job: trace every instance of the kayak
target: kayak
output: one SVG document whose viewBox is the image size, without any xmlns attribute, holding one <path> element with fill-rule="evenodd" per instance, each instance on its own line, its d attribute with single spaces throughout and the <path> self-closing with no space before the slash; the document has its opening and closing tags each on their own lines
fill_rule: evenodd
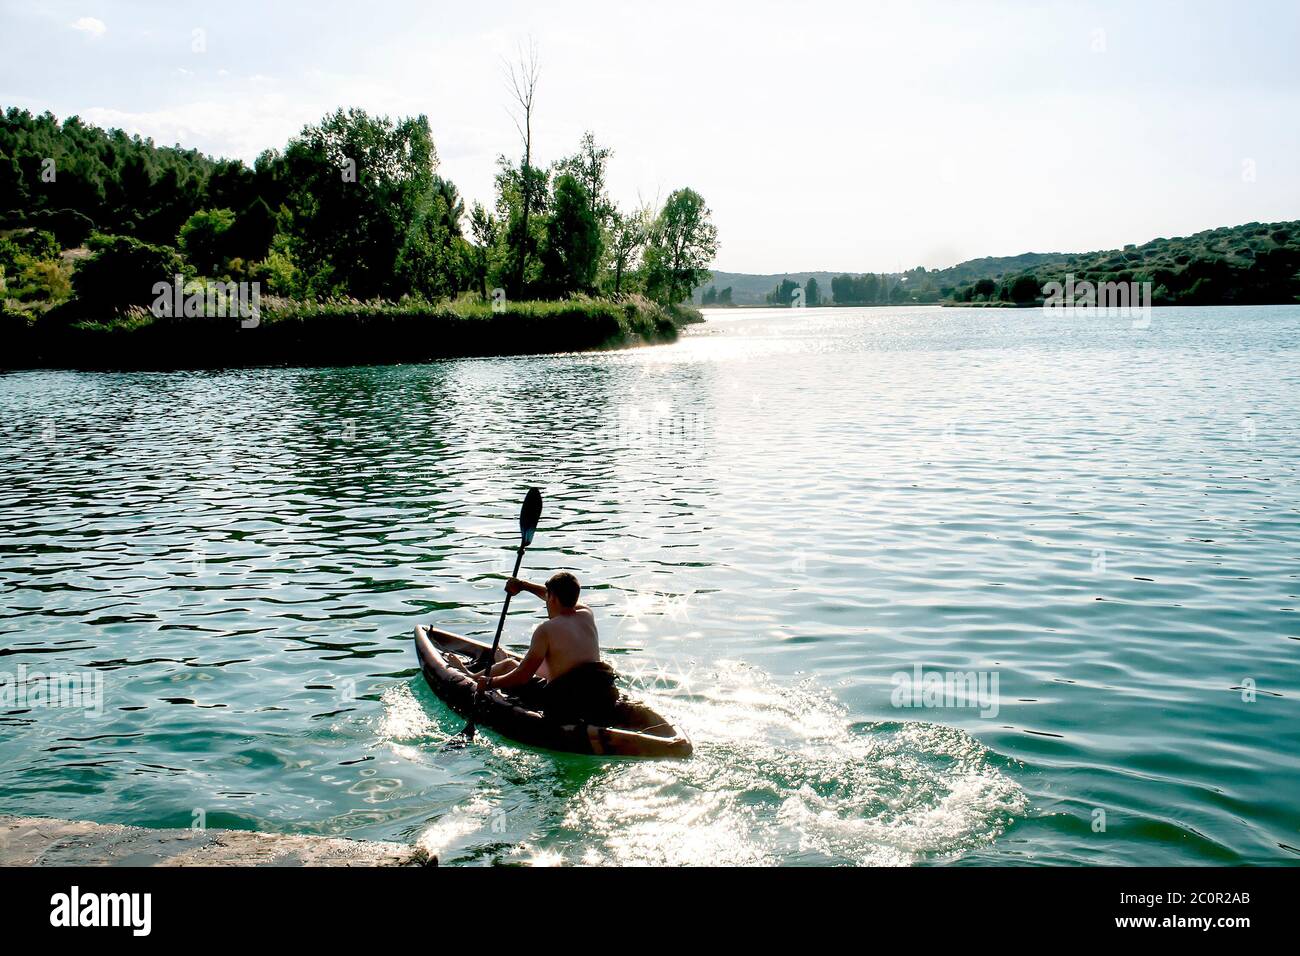
<svg viewBox="0 0 1300 956">
<path fill-rule="evenodd" d="M 475 712 L 476 722 L 525 745 L 572 753 L 652 758 L 689 757 L 693 744 L 673 724 L 648 706 L 623 694 L 615 706 L 615 717 L 609 726 L 558 723 L 544 719 L 536 686 L 503 691 L 493 689 L 483 694 Z M 490 645 L 432 628 L 416 626 L 415 643 L 424 678 L 434 693 L 461 716 L 469 717 L 475 691 L 475 681 L 455 664 L 472 668 L 490 652 Z M 518 656 L 498 647 L 495 660 L 519 660 Z"/>
</svg>

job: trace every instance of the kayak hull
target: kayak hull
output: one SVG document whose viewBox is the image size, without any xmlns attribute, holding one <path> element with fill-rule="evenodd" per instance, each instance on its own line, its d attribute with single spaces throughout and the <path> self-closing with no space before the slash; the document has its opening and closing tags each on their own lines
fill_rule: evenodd
<svg viewBox="0 0 1300 956">
<path fill-rule="evenodd" d="M 475 714 L 476 722 L 525 745 L 572 753 L 650 758 L 680 758 L 692 755 L 690 740 L 665 718 L 643 703 L 621 696 L 614 721 L 609 727 L 580 724 L 560 724 L 544 719 L 535 694 L 491 690 L 482 695 Z M 424 678 L 433 692 L 457 713 L 469 719 L 476 688 L 473 679 L 456 665 L 486 658 L 491 646 L 474 640 L 424 626 L 416 626 L 414 635 L 416 650 Z M 494 660 L 519 659 L 499 647 Z"/>
</svg>

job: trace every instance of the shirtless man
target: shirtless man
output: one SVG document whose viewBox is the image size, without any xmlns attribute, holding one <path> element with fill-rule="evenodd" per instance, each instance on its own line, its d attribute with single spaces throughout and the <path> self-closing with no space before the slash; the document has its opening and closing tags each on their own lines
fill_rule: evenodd
<svg viewBox="0 0 1300 956">
<path fill-rule="evenodd" d="M 591 609 L 577 602 L 581 586 L 575 576 L 568 572 L 558 572 L 542 585 L 515 578 L 507 580 L 506 591 L 512 595 L 527 591 L 546 601 L 548 620 L 535 629 L 528 652 L 518 664 L 510 660 L 498 662 L 491 670 L 491 688 L 506 690 L 527 685 L 536 677 L 544 678 L 543 707 L 546 718 L 561 723 L 601 723 L 608 719 L 618 696 L 614 671 L 601 661 L 596 623 Z M 480 675 L 477 679 L 480 689 L 488 686 L 488 675 Z"/>
</svg>

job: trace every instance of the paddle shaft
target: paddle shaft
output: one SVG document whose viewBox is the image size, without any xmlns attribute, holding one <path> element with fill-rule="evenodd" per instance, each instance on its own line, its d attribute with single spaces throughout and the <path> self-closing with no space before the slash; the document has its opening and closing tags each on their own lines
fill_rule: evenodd
<svg viewBox="0 0 1300 956">
<path fill-rule="evenodd" d="M 520 538 L 512 578 L 517 578 L 519 573 L 526 548 L 531 544 L 542 512 L 543 504 L 539 490 L 534 487 L 528 490 L 519 516 Z M 467 723 L 459 736 L 467 740 L 473 739 L 475 732 L 475 717 L 482 695 L 491 685 L 495 656 L 499 646 L 512 596 L 508 589 L 488 658 L 486 678 L 482 686 L 476 686 L 471 702 Z"/>
<path fill-rule="evenodd" d="M 491 650 L 488 656 L 487 682 L 484 687 L 476 690 L 471 707 L 468 724 L 462 733 L 468 735 L 473 735 L 475 715 L 480 698 L 485 691 L 490 688 L 492 676 L 492 669 L 495 663 L 495 655 L 499 645 L 511 600 L 512 595 L 507 591 Z M 517 551 L 516 561 L 511 577 L 517 579 L 527 545 L 521 544 Z"/>
<path fill-rule="evenodd" d="M 511 601 L 512 595 L 507 591 L 501 614 L 489 657 L 490 661 L 488 675 L 490 685 L 491 675 L 491 666 L 495 663 L 494 658 L 499 645 Z M 521 566 L 522 560 L 526 547 L 521 544 L 517 551 L 516 562 L 511 577 L 517 579 Z"/>
</svg>

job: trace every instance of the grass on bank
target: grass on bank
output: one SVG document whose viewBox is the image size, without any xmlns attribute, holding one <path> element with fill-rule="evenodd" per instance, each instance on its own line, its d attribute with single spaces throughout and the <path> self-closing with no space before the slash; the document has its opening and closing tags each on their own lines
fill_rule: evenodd
<svg viewBox="0 0 1300 956">
<path fill-rule="evenodd" d="M 666 307 L 637 295 L 616 300 L 579 297 L 556 301 L 508 302 L 497 309 L 476 295 L 436 302 L 408 298 L 399 302 L 340 299 L 298 301 L 271 297 L 262 298 L 256 327 L 241 327 L 240 317 L 157 317 L 149 310 L 136 306 L 106 319 L 88 319 L 65 307 L 42 312 L 5 311 L 0 336 L 7 367 L 136 368 L 156 369 L 260 365 L 391 364 L 454 357 L 570 352 L 672 342 L 680 325 L 703 320 L 697 311 L 688 307 Z"/>
</svg>

